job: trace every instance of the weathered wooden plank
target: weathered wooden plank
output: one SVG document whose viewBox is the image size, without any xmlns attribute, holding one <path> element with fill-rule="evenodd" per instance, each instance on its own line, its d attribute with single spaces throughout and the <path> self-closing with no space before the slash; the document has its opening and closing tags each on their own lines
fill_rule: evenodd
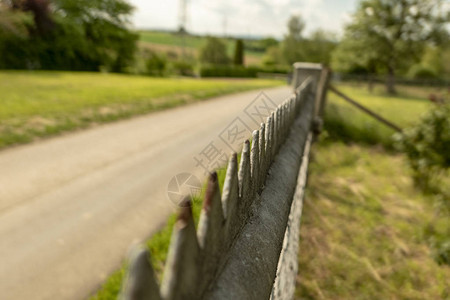
<svg viewBox="0 0 450 300">
<path fill-rule="evenodd" d="M 227 167 L 224 183 L 222 195 L 222 206 L 225 219 L 228 219 L 232 214 L 233 209 L 237 204 L 237 200 L 234 196 L 239 196 L 238 176 L 237 173 L 238 169 L 237 160 L 237 155 L 234 151 L 230 157 Z"/>
<path fill-rule="evenodd" d="M 250 163 L 251 167 L 251 171 L 252 193 L 252 198 L 254 198 L 259 189 L 259 180 L 260 176 L 259 170 L 260 166 L 259 155 L 259 131 L 255 129 L 252 134 L 251 156 Z"/>
<path fill-rule="evenodd" d="M 223 189 L 222 205 L 224 209 L 225 223 L 224 236 L 225 234 L 225 247 L 229 247 L 242 225 L 244 217 L 240 215 L 239 204 L 239 192 L 238 171 L 237 154 L 233 153 L 231 156 L 229 161 Z"/>
<path fill-rule="evenodd" d="M 196 299 L 197 287 L 199 281 L 199 247 L 192 213 L 190 199 L 184 200 L 174 227 L 172 235 L 161 288 L 161 294 L 163 299 L 168 300 L 191 299 Z"/>
<path fill-rule="evenodd" d="M 260 171 L 259 169 L 260 175 L 260 180 L 259 187 L 257 191 L 258 195 L 259 194 L 264 184 L 266 176 L 266 165 L 267 167 L 266 160 L 266 156 L 265 149 L 266 145 L 265 138 L 266 133 L 265 132 L 265 124 L 263 123 L 262 122 L 259 131 L 259 151 Z"/>
<path fill-rule="evenodd" d="M 208 179 L 207 188 L 199 221 L 197 234 L 199 245 L 202 249 L 202 250 L 209 251 L 213 250 L 212 245 L 218 243 L 219 245 L 222 239 L 219 233 L 221 233 L 224 217 L 219 185 L 218 183 L 217 172 L 212 172 Z"/>
<path fill-rule="evenodd" d="M 207 287 L 209 280 L 213 278 L 218 266 L 218 262 L 223 249 L 224 241 L 224 220 L 220 190 L 216 171 L 209 175 L 203 207 L 200 216 L 197 233 L 201 253 L 200 258 L 200 271 L 202 280 L 198 282 L 199 297 Z"/>
<path fill-rule="evenodd" d="M 246 209 L 250 206 L 251 202 L 251 177 L 250 154 L 250 144 L 248 140 L 244 141 L 243 149 L 241 155 L 241 159 L 239 168 L 238 177 L 239 181 L 240 201 L 241 202 L 240 209 L 245 211 L 239 213 L 245 213 Z"/>
<path fill-rule="evenodd" d="M 271 150 L 272 138 L 272 125 L 273 121 L 272 116 L 269 116 L 265 124 L 265 163 L 266 175 L 268 171 L 271 161 L 271 156 L 272 148 Z"/>
<path fill-rule="evenodd" d="M 276 137 L 275 132 L 276 128 L 275 111 L 273 111 L 271 117 L 272 115 L 271 132 L 271 144 L 270 149 L 271 147 L 270 161 L 270 165 L 273 161 L 275 156 L 276 151 L 275 147 L 276 141 Z"/>
<path fill-rule="evenodd" d="M 155 274 L 150 262 L 149 252 L 145 249 L 139 246 L 134 248 L 130 254 L 128 271 L 123 282 L 122 290 L 119 298 L 123 300 L 160 300 L 161 298 L 157 281 Z"/>
</svg>

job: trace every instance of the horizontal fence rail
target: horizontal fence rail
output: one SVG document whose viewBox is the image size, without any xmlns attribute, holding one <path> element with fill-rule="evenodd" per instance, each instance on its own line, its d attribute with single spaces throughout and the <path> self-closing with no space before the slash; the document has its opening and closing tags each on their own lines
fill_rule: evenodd
<svg viewBox="0 0 450 300">
<path fill-rule="evenodd" d="M 366 107 L 357 102 L 341 92 L 333 86 L 331 85 L 327 88 L 331 91 L 346 101 L 359 109 L 377 120 L 385 125 L 398 132 L 402 132 L 402 129 L 398 126 L 393 123 L 393 122 L 389 121 Z"/>
<path fill-rule="evenodd" d="M 130 255 L 128 272 L 124 281 L 120 298 L 125 299 L 285 299 L 292 298 L 295 274 L 288 266 L 293 264 L 298 247 L 298 230 L 310 148 L 314 123 L 320 120 L 327 81 L 319 65 L 304 65 L 296 67 L 294 94 L 277 107 L 260 127 L 253 132 L 251 141 L 245 141 L 239 164 L 236 152 L 230 156 L 222 193 L 220 191 L 217 174 L 212 172 L 208 179 L 206 192 L 197 231 L 193 219 L 190 199 L 186 198 L 181 205 L 173 231 L 162 281 L 159 285 L 149 258 L 151 254 L 143 248 L 135 248 Z M 302 72 L 309 73 L 301 80 Z"/>
</svg>

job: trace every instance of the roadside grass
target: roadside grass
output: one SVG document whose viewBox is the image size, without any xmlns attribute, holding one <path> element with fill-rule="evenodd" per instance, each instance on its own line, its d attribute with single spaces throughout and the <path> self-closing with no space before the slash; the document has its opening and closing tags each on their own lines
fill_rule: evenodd
<svg viewBox="0 0 450 300">
<path fill-rule="evenodd" d="M 27 143 L 37 139 L 81 128 L 86 128 L 97 124 L 109 122 L 197 101 L 220 95 L 249 90 L 284 85 L 282 81 L 254 79 L 231 80 L 225 79 L 155 78 L 140 76 L 79 72 L 46 72 L 2 71 L 0 75 L 0 149 L 11 145 Z"/>
<path fill-rule="evenodd" d="M 436 232 L 444 236 L 449 236 L 450 219 L 435 209 L 431 200 L 415 189 L 407 163 L 403 155 L 387 152 L 381 148 L 354 144 L 350 145 L 329 140 L 320 142 L 314 146 L 306 197 L 304 203 L 300 238 L 298 287 L 296 293 L 296 299 L 450 299 L 450 266 L 440 265 L 433 259 L 434 252 L 428 245 Z"/>
<path fill-rule="evenodd" d="M 302 218 L 296 298 L 301 299 L 450 299 L 450 267 L 443 263 L 448 252 L 448 238 L 450 234 L 450 216 L 436 205 L 433 197 L 422 193 L 415 185 L 405 156 L 395 151 L 392 138 L 393 131 L 329 92 L 324 124 L 325 130 L 319 142 L 314 145 Z M 416 87 L 400 87 L 398 96 L 387 96 L 382 87 L 376 87 L 371 94 L 363 87 L 352 84 L 342 84 L 337 87 L 346 94 L 404 128 L 418 121 L 421 115 L 433 106 L 425 97 L 432 89 L 420 89 Z"/>
<path fill-rule="evenodd" d="M 345 94 L 402 128 L 409 126 L 418 121 L 422 114 L 430 109 L 433 105 L 426 97 L 427 92 L 414 87 L 398 86 L 399 94 L 395 96 L 386 95 L 382 86 L 380 85 L 375 86 L 373 93 L 369 93 L 364 86 L 352 84 L 336 84 L 337 88 Z M 346 142 L 354 142 L 363 143 L 369 145 L 380 144 L 389 149 L 393 150 L 393 141 L 392 136 L 395 131 L 362 112 L 333 93 L 329 91 L 328 98 L 327 109 L 324 122 L 324 128 L 332 138 Z"/>
<path fill-rule="evenodd" d="M 166 224 L 157 232 L 150 237 L 145 243 L 145 247 L 150 251 L 152 265 L 160 283 L 163 276 L 164 266 L 167 258 L 173 227 L 175 224 L 177 215 L 174 212 L 168 219 Z M 126 261 L 121 268 L 113 273 L 108 278 L 98 291 L 89 300 L 111 300 L 116 299 L 119 294 L 123 279 L 126 272 L 127 266 Z M 197 227 L 203 203 L 205 188 L 203 188 L 200 196 L 192 199 L 192 207 L 194 222 Z M 218 180 L 221 190 L 222 190 L 227 168 L 222 168 L 217 170 Z"/>
</svg>

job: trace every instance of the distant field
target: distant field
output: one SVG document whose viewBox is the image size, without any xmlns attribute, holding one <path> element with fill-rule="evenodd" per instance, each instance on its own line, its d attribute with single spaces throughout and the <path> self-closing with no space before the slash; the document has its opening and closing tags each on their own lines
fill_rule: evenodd
<svg viewBox="0 0 450 300">
<path fill-rule="evenodd" d="M 182 36 L 174 33 L 165 32 L 147 31 L 140 31 L 140 40 L 146 42 L 165 45 L 182 46 L 183 42 L 181 37 Z M 206 38 L 188 35 L 186 35 L 184 40 L 185 42 L 185 46 L 191 48 L 199 48 L 205 44 Z"/>
<path fill-rule="evenodd" d="M 44 137 L 75 129 L 88 127 L 100 123 L 108 122 L 196 101 L 223 94 L 253 89 L 282 85 L 282 81 L 260 80 L 227 80 L 156 78 L 126 75 L 93 73 L 55 72 L 0 72 L 0 148 L 15 144 L 30 142 L 39 137 Z"/>
<path fill-rule="evenodd" d="M 168 32 L 146 31 L 139 31 L 141 44 L 148 43 L 148 47 L 153 48 L 157 51 L 160 50 L 166 51 L 170 50 L 179 54 L 183 45 L 183 41 L 180 35 Z M 188 48 L 188 52 L 195 55 L 198 55 L 198 51 L 206 42 L 206 37 L 202 36 L 203 37 L 186 35 L 184 39 L 184 46 Z M 264 53 L 260 52 L 244 50 L 245 60 L 247 65 L 256 65 L 260 63 Z M 227 50 L 229 55 L 232 56 L 234 52 L 235 40 L 231 39 L 222 39 L 226 44 Z"/>
</svg>

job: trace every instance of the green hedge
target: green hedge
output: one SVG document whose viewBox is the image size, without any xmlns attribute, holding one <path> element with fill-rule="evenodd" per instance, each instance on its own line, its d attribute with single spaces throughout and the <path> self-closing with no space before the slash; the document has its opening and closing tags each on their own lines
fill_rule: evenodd
<svg viewBox="0 0 450 300">
<path fill-rule="evenodd" d="M 200 67 L 200 77 L 228 77 L 251 78 L 256 78 L 258 73 L 275 73 L 286 74 L 290 71 L 289 68 L 279 68 L 281 67 L 273 68 L 264 68 L 253 66 L 247 67 L 239 66 L 217 65 L 209 65 Z"/>
</svg>

